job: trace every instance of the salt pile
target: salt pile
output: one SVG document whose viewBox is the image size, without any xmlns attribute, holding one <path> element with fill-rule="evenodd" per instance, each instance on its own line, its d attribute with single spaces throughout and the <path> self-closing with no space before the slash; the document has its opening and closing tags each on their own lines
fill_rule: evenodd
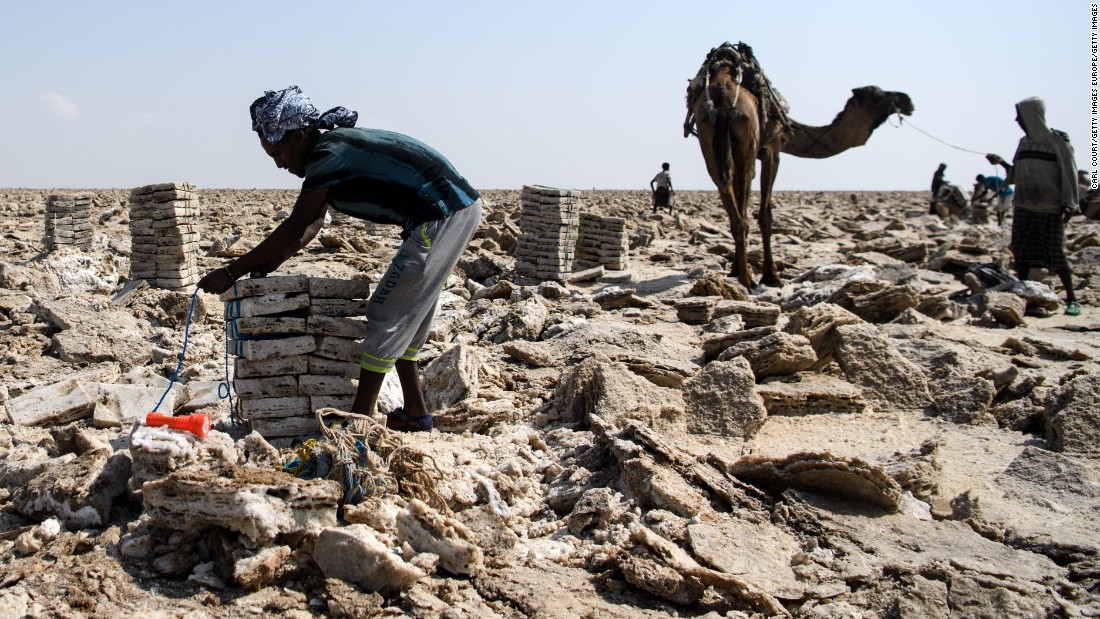
<svg viewBox="0 0 1100 619">
<path fill-rule="evenodd" d="M 522 232 L 517 240 L 514 255 L 516 262 L 515 270 L 518 275 L 553 280 L 564 280 L 571 273 L 579 221 L 580 193 L 571 190 L 524 185 L 521 195 L 521 209 L 519 221 Z"/>
<path fill-rule="evenodd" d="M 607 217 L 589 213 L 581 213 L 579 224 L 579 234 L 575 254 L 575 265 L 584 268 L 603 266 L 611 270 L 626 270 L 628 266 L 629 241 L 627 234 L 625 217 Z"/>
<path fill-rule="evenodd" d="M 365 322 L 358 317 L 365 316 L 369 285 L 362 281 L 300 276 L 243 279 L 219 298 L 226 303 L 226 316 L 232 354 L 236 356 L 234 386 L 240 401 L 242 417 L 251 420 L 252 428 L 265 437 L 281 437 L 308 434 L 318 429 L 314 411 L 323 408 L 351 409 L 358 385 L 360 349 L 359 341 L 365 334 Z"/>
<path fill-rule="evenodd" d="M 48 197 L 46 205 L 44 244 L 47 250 L 53 250 L 63 246 L 85 249 L 91 246 L 92 230 L 90 220 L 91 196 L 86 194 L 52 194 Z"/>
<path fill-rule="evenodd" d="M 199 235 L 195 222 L 199 208 L 199 200 L 193 184 L 176 182 L 143 186 L 133 189 L 130 195 L 130 228 L 132 237 L 131 280 L 144 279 L 156 287 L 178 291 L 192 289 L 200 279 L 200 270 L 197 262 Z"/>
</svg>

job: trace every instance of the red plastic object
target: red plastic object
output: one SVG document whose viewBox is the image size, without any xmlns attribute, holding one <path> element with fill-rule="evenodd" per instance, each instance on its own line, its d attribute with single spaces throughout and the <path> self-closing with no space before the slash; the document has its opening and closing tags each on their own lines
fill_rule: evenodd
<svg viewBox="0 0 1100 619">
<path fill-rule="evenodd" d="M 166 426 L 175 429 L 189 432 L 201 438 L 205 437 L 209 432 L 211 423 L 210 418 L 207 414 L 201 413 L 179 416 L 169 416 L 151 412 L 146 415 L 146 426 Z"/>
</svg>

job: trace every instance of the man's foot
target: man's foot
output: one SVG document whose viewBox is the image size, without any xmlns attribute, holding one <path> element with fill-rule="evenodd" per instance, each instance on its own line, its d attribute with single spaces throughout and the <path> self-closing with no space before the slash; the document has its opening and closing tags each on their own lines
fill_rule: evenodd
<svg viewBox="0 0 1100 619">
<path fill-rule="evenodd" d="M 386 419 L 386 427 L 392 430 L 407 432 L 427 431 L 431 431 L 433 426 L 433 418 L 430 413 L 422 416 L 409 416 L 405 414 L 402 407 L 398 407 L 392 412 L 387 414 Z"/>
<path fill-rule="evenodd" d="M 1068 301 L 1064 313 L 1064 314 L 1070 316 L 1079 316 L 1081 312 L 1081 307 L 1077 301 Z"/>
</svg>

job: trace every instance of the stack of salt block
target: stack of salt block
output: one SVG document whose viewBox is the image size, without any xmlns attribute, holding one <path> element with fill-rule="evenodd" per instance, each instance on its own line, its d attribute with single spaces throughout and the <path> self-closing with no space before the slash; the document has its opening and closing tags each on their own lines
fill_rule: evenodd
<svg viewBox="0 0 1100 619">
<path fill-rule="evenodd" d="M 579 233 L 575 254 L 576 265 L 585 268 L 593 268 L 601 265 L 610 270 L 624 270 L 628 268 L 627 259 L 629 248 L 625 219 L 620 217 L 606 217 L 583 212 L 580 216 Z"/>
<path fill-rule="evenodd" d="M 47 250 L 53 250 L 63 246 L 85 249 L 91 246 L 92 230 L 90 215 L 92 196 L 83 194 L 53 194 L 48 196 L 46 206 L 44 243 Z"/>
<path fill-rule="evenodd" d="M 198 215 L 199 201 L 194 185 L 188 183 L 173 182 L 143 186 L 132 190 L 130 196 L 130 228 L 132 237 L 131 280 L 144 279 L 156 287 L 172 290 L 188 290 L 200 280 L 198 261 L 199 234 L 195 221 Z"/>
<path fill-rule="evenodd" d="M 226 303 L 226 318 L 232 354 L 236 356 L 233 386 L 240 404 L 241 417 L 251 420 L 251 428 L 267 438 L 305 435 L 319 432 L 314 411 L 327 406 L 350 412 L 357 391 L 361 349 L 360 340 L 366 335 L 364 318 L 369 297 L 369 283 L 361 281 L 300 276 L 284 276 L 241 280 L 219 298 Z"/>
<path fill-rule="evenodd" d="M 572 272 L 574 247 L 576 243 L 579 220 L 578 215 L 581 204 L 579 192 L 564 189 L 525 185 L 521 192 L 520 233 L 513 255 L 516 260 L 515 270 L 518 275 L 551 280 L 565 280 Z"/>
</svg>

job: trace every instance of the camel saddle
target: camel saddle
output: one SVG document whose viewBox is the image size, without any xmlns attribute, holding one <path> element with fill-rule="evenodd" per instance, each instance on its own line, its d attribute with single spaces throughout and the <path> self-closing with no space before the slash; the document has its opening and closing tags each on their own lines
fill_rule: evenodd
<svg viewBox="0 0 1100 619">
<path fill-rule="evenodd" d="M 688 109 L 692 109 L 695 101 L 701 96 L 709 97 L 708 88 L 710 78 L 720 68 L 730 65 L 735 80 L 740 86 L 748 90 L 760 103 L 760 115 L 761 135 L 765 137 L 765 143 L 776 137 L 779 132 L 775 130 L 769 134 L 766 130 L 772 121 L 778 121 L 778 127 L 785 128 L 789 125 L 788 113 L 789 106 L 786 100 L 771 84 L 749 45 L 740 42 L 735 46 L 728 41 L 717 47 L 711 49 L 696 75 L 689 83 L 687 95 Z M 694 133 L 694 121 L 691 117 L 685 124 L 685 138 L 690 133 Z"/>
</svg>

